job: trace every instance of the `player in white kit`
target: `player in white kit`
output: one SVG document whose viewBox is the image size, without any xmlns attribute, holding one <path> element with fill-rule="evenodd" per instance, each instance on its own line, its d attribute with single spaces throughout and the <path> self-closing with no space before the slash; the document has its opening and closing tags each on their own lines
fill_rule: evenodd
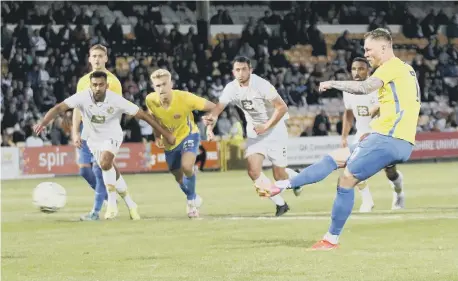
<svg viewBox="0 0 458 281">
<path fill-rule="evenodd" d="M 84 129 L 81 138 L 86 140 L 89 148 L 95 159 L 102 169 L 102 173 L 105 184 L 108 191 L 108 204 L 105 219 L 112 219 L 116 217 L 118 212 L 116 201 L 116 193 L 127 193 L 127 185 L 115 165 L 114 160 L 123 140 L 123 133 L 120 122 L 123 113 L 134 116 L 145 121 L 164 136 L 171 143 L 175 142 L 173 135 L 163 128 L 150 116 L 144 112 L 136 105 L 125 99 L 121 96 L 107 89 L 108 87 L 106 72 L 96 71 L 90 74 L 90 89 L 87 89 L 68 98 L 48 111 L 41 123 L 34 126 L 34 132 L 39 133 L 59 114 L 74 108 L 78 108 L 82 113 Z M 136 203 L 132 200 L 130 196 L 126 194 L 123 198 L 129 209 L 137 207 Z"/>
<path fill-rule="evenodd" d="M 343 92 L 343 99 L 345 107 L 345 111 L 343 115 L 342 138 L 342 147 L 348 147 L 348 143 L 347 139 L 353 124 L 353 120 L 356 119 L 356 133 L 353 139 L 352 143 L 356 145 L 363 136 L 371 132 L 370 123 L 378 111 L 378 92 L 376 91 L 367 95 L 354 95 L 349 93 Z M 404 207 L 404 195 L 403 190 L 402 174 L 396 169 L 395 165 L 385 168 L 386 174 L 393 189 L 393 200 L 392 209 L 399 209 Z M 358 57 L 353 60 L 351 68 L 352 78 L 357 81 L 363 81 L 367 79 L 370 73 L 370 66 L 365 58 Z M 361 181 L 358 185 L 362 198 L 362 202 L 359 212 L 371 212 L 374 204 L 367 181 Z"/>
<path fill-rule="evenodd" d="M 361 139 L 365 137 L 371 132 L 370 123 L 373 118 L 378 114 L 378 97 L 376 92 L 366 95 L 352 95 L 344 92 L 345 113 L 343 117 L 342 140 L 342 147 L 328 154 L 321 160 L 301 171 L 298 176 L 288 180 L 275 182 L 272 191 L 258 190 L 259 196 L 272 196 L 286 189 L 295 187 L 305 183 L 306 185 L 321 181 L 329 175 L 328 171 L 345 167 L 347 160 L 350 156 L 350 152 L 347 139 L 355 118 L 357 131 L 352 144 L 356 146 Z M 393 190 L 392 210 L 404 208 L 404 197 L 402 175 L 394 165 L 384 168 Z M 354 80 L 362 81 L 367 79 L 369 74 L 369 64 L 365 58 L 355 58 L 352 63 L 352 76 Z M 367 182 L 361 182 L 358 186 L 361 192 L 362 198 L 362 203 L 360 208 L 360 212 L 371 212 L 374 204 Z M 326 166 L 330 166 L 334 169 L 327 169 Z"/>
<path fill-rule="evenodd" d="M 244 113 L 247 123 L 247 138 L 245 155 L 248 165 L 248 174 L 257 187 L 263 183 L 270 183 L 269 179 L 262 171 L 263 162 L 265 158 L 269 159 L 273 164 L 272 169 L 275 180 L 283 180 L 298 174 L 291 169 L 287 169 L 287 146 L 288 134 L 285 120 L 287 117 L 287 106 L 271 83 L 264 79 L 252 73 L 251 60 L 245 57 L 237 57 L 233 63 L 233 74 L 236 79 L 226 85 L 216 107 L 207 115 L 202 118 L 207 126 L 207 136 L 209 140 L 213 138 L 213 128 L 216 123 L 217 118 L 229 103 L 237 105 Z M 276 216 L 281 216 L 289 210 L 289 207 L 280 194 L 270 198 L 276 205 Z"/>
</svg>

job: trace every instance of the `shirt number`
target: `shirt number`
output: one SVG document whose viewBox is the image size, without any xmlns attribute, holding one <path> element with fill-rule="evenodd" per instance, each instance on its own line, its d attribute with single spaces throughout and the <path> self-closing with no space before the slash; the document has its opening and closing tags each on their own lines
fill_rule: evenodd
<svg viewBox="0 0 458 281">
<path fill-rule="evenodd" d="M 248 110 L 252 110 L 254 109 L 253 102 L 254 101 L 248 100 L 243 100 L 241 101 L 243 109 Z"/>
<path fill-rule="evenodd" d="M 366 106 L 357 106 L 357 112 L 358 116 L 369 116 L 369 108 Z"/>
</svg>

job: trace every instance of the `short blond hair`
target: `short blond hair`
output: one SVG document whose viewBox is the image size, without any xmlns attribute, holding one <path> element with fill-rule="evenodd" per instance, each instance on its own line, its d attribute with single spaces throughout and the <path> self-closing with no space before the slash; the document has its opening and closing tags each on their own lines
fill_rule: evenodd
<svg viewBox="0 0 458 281">
<path fill-rule="evenodd" d="M 388 43 L 392 43 L 392 37 L 390 31 L 384 28 L 378 28 L 376 29 L 366 33 L 364 37 L 366 39 L 368 38 L 376 40 L 384 40 L 390 42 Z"/>
<path fill-rule="evenodd" d="M 100 44 L 97 44 L 93 46 L 89 49 L 89 53 L 94 50 L 100 50 L 104 52 L 106 53 L 104 54 L 108 54 L 108 51 L 106 47 Z"/>
<path fill-rule="evenodd" d="M 164 77 L 168 77 L 171 78 L 171 74 L 168 70 L 164 69 L 158 69 L 151 74 L 150 78 L 151 80 L 160 78 Z"/>
</svg>

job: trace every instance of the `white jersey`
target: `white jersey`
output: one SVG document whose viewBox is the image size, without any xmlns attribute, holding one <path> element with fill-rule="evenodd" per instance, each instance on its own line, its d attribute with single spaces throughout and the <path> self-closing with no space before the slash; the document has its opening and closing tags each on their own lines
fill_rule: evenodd
<svg viewBox="0 0 458 281">
<path fill-rule="evenodd" d="M 259 136 L 255 133 L 254 128 L 257 125 L 265 124 L 272 116 L 275 109 L 271 103 L 271 101 L 280 96 L 275 88 L 271 83 L 255 74 L 251 74 L 248 87 L 241 87 L 237 80 L 234 80 L 226 85 L 219 99 L 219 102 L 225 105 L 233 103 L 243 110 L 247 124 L 247 137 L 253 139 L 260 138 L 277 139 L 279 140 L 288 138 L 285 121 L 288 117 L 288 113 L 286 113 L 282 120 L 279 121 L 276 126 L 264 134 Z"/>
<path fill-rule="evenodd" d="M 360 136 L 371 131 L 370 123 L 372 119 L 370 115 L 370 109 L 377 105 L 378 105 L 378 90 L 367 95 L 356 95 L 345 92 L 343 92 L 343 97 L 345 109 L 352 110 L 356 120 L 356 125 L 357 135 Z"/>
<path fill-rule="evenodd" d="M 95 102 L 94 100 L 92 91 L 88 89 L 77 93 L 63 101 L 71 108 L 77 108 L 81 111 L 83 122 L 83 128 L 82 139 L 95 143 L 101 143 L 107 140 L 111 140 L 121 143 L 123 139 L 123 133 L 120 122 L 123 113 L 130 115 L 134 115 L 138 112 L 139 107 L 117 94 L 109 90 L 106 91 L 106 96 L 104 102 Z"/>
</svg>

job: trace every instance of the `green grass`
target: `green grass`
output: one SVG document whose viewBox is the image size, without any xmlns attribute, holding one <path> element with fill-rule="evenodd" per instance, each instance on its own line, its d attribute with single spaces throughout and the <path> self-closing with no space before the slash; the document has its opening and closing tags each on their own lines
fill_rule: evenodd
<svg viewBox="0 0 458 281">
<path fill-rule="evenodd" d="M 347 225 L 341 239 L 341 248 L 331 252 L 311 252 L 306 249 L 323 236 L 329 226 L 329 215 L 335 193 L 336 172 L 323 182 L 306 188 L 301 197 L 295 198 L 290 191 L 285 196 L 292 211 L 280 219 L 272 218 L 274 207 L 267 199 L 258 198 L 245 172 L 239 171 L 223 173 L 199 173 L 198 178 L 198 191 L 204 199 L 201 220 L 188 220 L 185 213 L 185 199 L 169 174 L 133 175 L 125 176 L 144 220 L 134 222 L 129 220 L 124 204 L 120 205 L 120 218 L 114 221 L 79 222 L 78 217 L 92 207 L 92 193 L 81 178 L 71 177 L 53 179 L 67 189 L 68 205 L 57 213 L 48 215 L 38 212 L 32 205 L 32 188 L 42 180 L 2 181 L 2 280 L 54 281 L 75 280 L 81 281 L 224 280 L 257 280 L 262 281 L 285 280 L 347 280 L 458 281 L 458 245 L 457 241 L 458 217 L 458 162 L 437 164 L 417 164 L 399 166 L 405 177 L 407 209 L 399 212 L 390 211 L 391 191 L 382 172 L 369 181 L 376 205 L 374 213 L 362 215 L 354 212 Z M 359 207 L 360 197 L 357 193 L 355 211 Z"/>
</svg>

